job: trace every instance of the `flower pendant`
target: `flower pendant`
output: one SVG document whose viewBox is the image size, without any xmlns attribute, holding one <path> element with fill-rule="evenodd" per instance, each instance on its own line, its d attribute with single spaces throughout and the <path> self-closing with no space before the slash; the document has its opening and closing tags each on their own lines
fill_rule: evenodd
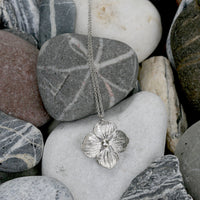
<svg viewBox="0 0 200 200">
<path fill-rule="evenodd" d="M 127 136 L 122 131 L 118 130 L 117 131 L 117 126 L 115 124 L 108 121 L 101 120 L 94 126 L 93 131 L 94 132 L 87 134 L 82 143 L 81 148 L 85 155 L 90 158 L 95 158 L 100 165 L 106 168 L 111 169 L 115 166 L 119 158 L 118 154 L 121 152 L 125 151 L 126 148 L 129 142 L 129 140 Z"/>
</svg>

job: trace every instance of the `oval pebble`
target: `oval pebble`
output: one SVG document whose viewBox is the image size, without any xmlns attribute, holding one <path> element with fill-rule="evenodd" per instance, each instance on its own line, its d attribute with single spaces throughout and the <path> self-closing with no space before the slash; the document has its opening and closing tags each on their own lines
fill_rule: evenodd
<svg viewBox="0 0 200 200">
<path fill-rule="evenodd" d="M 70 121 L 79 119 L 90 115 L 96 113 L 96 109 L 92 86 L 89 68 L 87 62 L 87 36 L 76 34 L 62 34 L 47 41 L 40 50 L 37 67 L 37 74 L 40 93 L 47 111 L 55 119 L 61 121 Z M 105 110 L 113 106 L 126 97 L 133 89 L 137 87 L 138 63 L 136 53 L 127 45 L 118 41 L 108 39 L 93 37 L 94 49 L 94 61 L 97 67 L 99 82 L 104 108 Z"/>
<path fill-rule="evenodd" d="M 7 172 L 19 172 L 27 170 L 32 168 L 38 164 L 42 156 L 43 150 L 43 137 L 39 129 L 38 129 L 31 124 L 21 120 L 11 117 L 0 111 L 0 171 Z"/>
<path fill-rule="evenodd" d="M 119 130 L 122 130 L 129 137 L 129 143 L 126 150 L 119 155 L 119 160 L 116 166 L 110 170 L 104 168 L 97 164 L 96 160 L 86 157 L 81 150 L 81 144 L 85 135 L 89 133 L 97 122 L 97 116 L 91 116 L 87 118 L 73 122 L 63 123 L 55 128 L 47 140 L 44 151 L 42 169 L 44 175 L 56 178 L 69 186 L 75 199 L 94 200 L 114 200 L 119 199 L 130 183 L 132 179 L 145 169 L 150 163 L 164 154 L 167 125 L 167 115 L 165 107 L 162 101 L 157 95 L 147 92 L 140 92 L 123 101 L 105 113 L 106 119 L 117 124 Z M 78 173 L 78 177 L 74 175 Z"/>
<path fill-rule="evenodd" d="M 0 199 L 3 200 L 73 200 L 73 198 L 68 188 L 63 184 L 55 179 L 49 177 L 39 176 L 33 176 L 29 177 L 26 177 L 14 179 L 10 181 L 3 183 L 5 184 L 0 185 Z"/>
<path fill-rule="evenodd" d="M 131 47 L 136 53 L 138 57 L 139 62 L 142 62 L 146 58 L 154 51 L 158 44 L 161 38 L 162 34 L 162 30 L 161 19 L 159 14 L 157 10 L 149 0 L 93 0 L 92 6 L 93 34 L 94 36 L 118 40 L 125 43 Z M 87 34 L 88 9 L 88 5 L 87 0 L 73 0 L 76 4 L 77 10 L 77 17 L 76 24 L 75 33 L 82 34 Z"/>
<path fill-rule="evenodd" d="M 26 41 L 12 34 L 5 31 L 0 31 L 0 60 L 1 58 L 0 67 L 0 110 L 7 114 L 31 123 L 37 126 L 42 126 L 49 120 L 49 116 L 45 110 L 40 96 L 37 82 L 36 71 L 36 66 L 38 54 L 38 49 Z"/>
</svg>

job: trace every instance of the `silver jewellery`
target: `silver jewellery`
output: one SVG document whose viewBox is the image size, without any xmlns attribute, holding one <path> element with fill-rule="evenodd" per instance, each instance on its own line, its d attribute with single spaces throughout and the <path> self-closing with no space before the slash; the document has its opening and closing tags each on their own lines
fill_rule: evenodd
<svg viewBox="0 0 200 200">
<path fill-rule="evenodd" d="M 92 132 L 87 135 L 84 139 L 82 143 L 81 148 L 85 155 L 90 158 L 95 158 L 100 165 L 104 167 L 109 169 L 113 168 L 116 164 L 119 158 L 118 153 L 125 151 L 129 141 L 128 137 L 122 131 L 118 130 L 116 125 L 114 123 L 104 120 L 104 111 L 101 94 L 99 86 L 97 69 L 96 69 L 93 57 L 93 51 L 92 28 L 92 0 L 88 0 L 88 64 L 90 72 L 95 101 L 97 112 L 98 113 L 99 121 L 94 127 Z"/>
</svg>

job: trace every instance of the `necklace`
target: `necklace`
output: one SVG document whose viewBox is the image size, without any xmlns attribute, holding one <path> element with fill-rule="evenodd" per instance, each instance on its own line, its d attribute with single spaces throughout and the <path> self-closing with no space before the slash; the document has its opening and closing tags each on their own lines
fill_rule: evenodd
<svg viewBox="0 0 200 200">
<path fill-rule="evenodd" d="M 118 130 L 116 125 L 114 123 L 104 120 L 104 110 L 100 88 L 98 80 L 98 71 L 95 65 L 93 57 L 93 50 L 92 27 L 92 0 L 88 0 L 88 64 L 90 72 L 91 80 L 94 96 L 96 107 L 97 113 L 99 118 L 99 122 L 94 126 L 93 131 L 86 136 L 81 144 L 81 148 L 84 153 L 87 157 L 96 159 L 98 163 L 102 166 L 106 168 L 111 169 L 116 165 L 119 158 L 119 153 L 125 151 L 129 141 L 128 137 L 122 131 Z"/>
</svg>

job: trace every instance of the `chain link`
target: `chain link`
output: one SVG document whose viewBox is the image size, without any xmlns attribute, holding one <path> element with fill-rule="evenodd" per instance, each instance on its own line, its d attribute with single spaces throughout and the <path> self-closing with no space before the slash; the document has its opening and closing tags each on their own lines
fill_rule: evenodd
<svg viewBox="0 0 200 200">
<path fill-rule="evenodd" d="M 99 118 L 102 119 L 104 118 L 104 111 L 100 89 L 98 77 L 98 74 L 97 69 L 94 62 L 93 51 L 93 46 L 92 29 L 92 0 L 88 0 L 88 65 L 89 67 L 92 84 L 94 96 L 95 100 L 96 108 L 98 115 Z"/>
</svg>

